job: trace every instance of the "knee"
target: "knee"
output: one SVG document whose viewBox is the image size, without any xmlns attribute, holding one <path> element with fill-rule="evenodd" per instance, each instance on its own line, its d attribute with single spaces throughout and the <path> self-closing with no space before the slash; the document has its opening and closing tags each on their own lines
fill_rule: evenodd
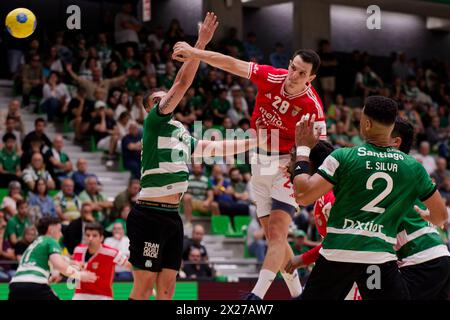
<svg viewBox="0 0 450 320">
<path fill-rule="evenodd" d="M 286 242 L 287 234 L 277 225 L 269 225 L 268 232 L 268 236 L 269 242 L 273 244 L 276 243 L 280 243 L 284 244 L 285 240 Z"/>
</svg>

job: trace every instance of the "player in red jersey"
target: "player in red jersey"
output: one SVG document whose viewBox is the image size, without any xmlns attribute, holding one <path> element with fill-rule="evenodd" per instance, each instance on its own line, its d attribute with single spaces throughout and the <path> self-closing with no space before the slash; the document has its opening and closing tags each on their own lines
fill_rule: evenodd
<svg viewBox="0 0 450 320">
<path fill-rule="evenodd" d="M 73 300 L 113 300 L 112 286 L 115 270 L 115 265 L 126 266 L 130 267 L 127 257 L 123 255 L 116 249 L 102 244 L 103 238 L 103 227 L 97 223 L 90 223 L 85 225 L 85 241 L 88 243 L 79 245 L 74 249 L 72 260 L 82 268 L 97 274 L 97 280 L 93 283 L 88 283 L 82 282 L 77 285 Z"/>
<path fill-rule="evenodd" d="M 299 50 L 294 53 L 287 70 L 240 60 L 215 52 L 196 49 L 184 42 L 179 42 L 174 47 L 173 59 L 183 62 L 192 59 L 198 59 L 220 69 L 250 80 L 257 86 L 258 92 L 251 121 L 252 128 L 257 129 L 266 128 L 268 135 L 268 144 L 266 150 L 259 150 L 257 155 L 252 159 L 252 174 L 251 187 L 253 196 L 257 206 L 257 214 L 263 226 L 268 243 L 268 250 L 256 285 L 247 298 L 254 300 L 263 299 L 268 289 L 275 278 L 277 272 L 281 271 L 292 297 L 299 296 L 302 290 L 297 272 L 292 275 L 284 272 L 284 266 L 294 254 L 287 241 L 288 228 L 298 207 L 294 199 L 292 184 L 279 168 L 287 165 L 290 160 L 289 151 L 295 144 L 295 126 L 304 114 L 315 115 L 315 126 L 320 129 L 322 137 L 326 137 L 326 128 L 322 103 L 320 98 L 311 84 L 315 77 L 320 64 L 320 57 L 313 50 Z"/>
</svg>

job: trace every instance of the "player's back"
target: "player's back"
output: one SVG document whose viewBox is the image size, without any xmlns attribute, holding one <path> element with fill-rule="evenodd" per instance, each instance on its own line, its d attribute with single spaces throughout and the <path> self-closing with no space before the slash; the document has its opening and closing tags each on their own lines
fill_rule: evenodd
<svg viewBox="0 0 450 320">
<path fill-rule="evenodd" d="M 373 263 L 382 263 L 396 259 L 395 251 L 393 247 L 396 243 L 397 230 L 405 213 L 407 208 L 412 208 L 417 198 L 425 200 L 435 191 L 435 186 L 422 166 L 413 158 L 396 149 L 388 147 L 380 147 L 367 143 L 362 146 L 351 148 L 342 148 L 334 151 L 324 162 L 318 171 L 322 176 L 335 185 L 334 192 L 336 200 L 331 210 L 327 230 L 327 236 L 324 240 L 322 254 L 329 260 L 348 262 Z"/>
</svg>

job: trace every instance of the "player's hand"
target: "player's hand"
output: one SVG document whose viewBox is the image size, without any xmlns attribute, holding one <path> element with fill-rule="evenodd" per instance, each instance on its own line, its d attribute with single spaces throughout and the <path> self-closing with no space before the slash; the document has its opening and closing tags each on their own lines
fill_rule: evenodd
<svg viewBox="0 0 450 320">
<path fill-rule="evenodd" d="M 63 278 L 59 272 L 52 272 L 52 273 L 49 279 L 49 283 L 56 283 L 60 282 Z"/>
<path fill-rule="evenodd" d="M 174 51 L 172 55 L 172 59 L 177 61 L 184 62 L 195 58 L 195 50 L 197 50 L 188 44 L 189 43 L 183 42 L 177 42 L 174 47 Z"/>
<path fill-rule="evenodd" d="M 217 16 L 212 12 L 208 12 L 203 22 L 199 26 L 199 32 L 198 42 L 205 46 L 210 42 L 216 30 L 218 25 Z"/>
<path fill-rule="evenodd" d="M 81 282 L 85 282 L 94 283 L 97 279 L 97 275 L 95 273 L 88 271 L 81 271 L 80 274 L 80 280 Z"/>
<path fill-rule="evenodd" d="M 295 256 L 289 260 L 285 268 L 285 271 L 291 274 L 298 268 L 305 267 L 304 263 L 303 262 L 302 255 L 298 255 L 296 256 Z"/>
<path fill-rule="evenodd" d="M 416 205 L 414 205 L 414 208 L 417 213 L 426 221 L 430 223 L 432 223 L 431 218 L 430 211 L 427 209 L 424 210 L 420 208 Z"/>
<path fill-rule="evenodd" d="M 308 147 L 312 149 L 317 143 L 319 139 L 321 132 L 320 126 L 316 133 L 314 127 L 316 116 L 313 114 L 310 118 L 310 114 L 307 114 L 302 117 L 300 121 L 296 124 L 295 137 L 296 146 L 304 146 Z"/>
</svg>

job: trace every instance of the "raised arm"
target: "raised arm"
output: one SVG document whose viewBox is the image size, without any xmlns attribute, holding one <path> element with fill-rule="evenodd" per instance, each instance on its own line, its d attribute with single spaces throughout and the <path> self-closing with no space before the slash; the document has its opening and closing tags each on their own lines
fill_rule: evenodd
<svg viewBox="0 0 450 320">
<path fill-rule="evenodd" d="M 184 61 L 199 60 L 203 61 L 212 66 L 244 78 L 248 78 L 248 72 L 250 64 L 249 62 L 241 60 L 216 52 L 212 51 L 202 50 L 196 47 L 194 48 L 188 44 L 184 42 L 178 42 L 174 47 L 173 59 L 180 61 Z"/>
<path fill-rule="evenodd" d="M 159 113 L 163 115 L 172 113 L 191 85 L 197 71 L 200 61 L 191 59 L 183 64 L 178 73 L 170 90 L 161 100 L 159 104 Z M 199 29 L 199 36 L 195 47 L 199 49 L 204 49 L 209 42 L 211 40 L 218 25 L 216 14 L 208 12 L 204 20 Z"/>
</svg>

